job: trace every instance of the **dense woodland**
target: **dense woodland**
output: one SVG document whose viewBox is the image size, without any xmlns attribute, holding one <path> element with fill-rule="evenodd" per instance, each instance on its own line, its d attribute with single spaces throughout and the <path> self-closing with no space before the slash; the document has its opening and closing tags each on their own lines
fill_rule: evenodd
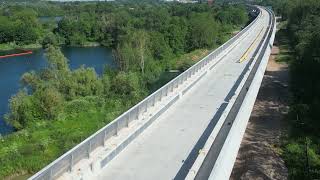
<svg viewBox="0 0 320 180">
<path fill-rule="evenodd" d="M 25 45 L 35 43 L 41 44 L 45 50 L 49 66 L 38 72 L 33 71 L 24 74 L 21 78 L 22 89 L 9 100 L 10 111 L 6 116 L 6 121 L 16 129 L 14 133 L 0 138 L 0 179 L 14 175 L 29 173 L 34 173 L 105 125 L 126 110 L 135 104 L 160 86 L 167 82 L 170 78 L 163 78 L 168 70 L 175 69 L 182 71 L 191 66 L 195 61 L 188 58 L 179 58 L 203 49 L 212 50 L 232 36 L 233 31 L 241 29 L 249 20 L 248 14 L 244 6 L 234 6 L 230 5 L 209 7 L 205 4 L 173 4 L 143 3 L 139 4 L 129 3 L 84 3 L 46 4 L 40 3 L 39 5 L 33 4 L 23 6 L 17 5 L 5 6 L 0 9 L 0 43 L 5 44 Z M 103 75 L 98 76 L 93 68 L 82 67 L 75 70 L 70 70 L 67 60 L 59 49 L 59 45 L 84 46 L 93 44 L 99 44 L 113 49 L 114 57 L 118 64 L 118 69 L 105 68 Z M 40 21 L 39 16 L 60 16 L 59 20 Z"/>
<path fill-rule="evenodd" d="M 285 25 L 284 33 L 288 41 L 290 57 L 288 59 L 290 70 L 291 82 L 290 87 L 292 95 L 290 110 L 288 117 L 290 124 L 289 137 L 284 139 L 283 156 L 289 171 L 289 179 L 301 180 L 306 179 L 320 179 L 320 88 L 320 0 L 266 0 L 265 4 L 273 7 L 278 14 L 282 16 L 282 19 Z"/>
</svg>

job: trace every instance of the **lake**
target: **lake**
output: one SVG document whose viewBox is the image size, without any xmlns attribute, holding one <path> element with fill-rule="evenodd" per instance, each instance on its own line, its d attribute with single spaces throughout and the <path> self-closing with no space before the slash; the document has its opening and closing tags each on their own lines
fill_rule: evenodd
<svg viewBox="0 0 320 180">
<path fill-rule="evenodd" d="M 44 50 L 35 50 L 33 54 L 22 56 L 3 58 L 0 59 L 0 134 L 5 135 L 12 132 L 13 128 L 8 125 L 4 122 L 4 116 L 8 111 L 8 102 L 11 96 L 18 92 L 19 88 L 21 87 L 20 83 L 20 79 L 22 75 L 26 72 L 33 70 L 39 70 L 45 68 L 47 65 L 46 59 L 44 55 Z M 102 74 L 105 65 L 115 68 L 116 64 L 113 60 L 112 54 L 111 50 L 103 47 L 63 47 L 62 50 L 63 54 L 69 59 L 69 65 L 71 69 L 74 69 L 84 65 L 87 67 L 93 67 L 96 71 L 98 75 Z"/>
</svg>

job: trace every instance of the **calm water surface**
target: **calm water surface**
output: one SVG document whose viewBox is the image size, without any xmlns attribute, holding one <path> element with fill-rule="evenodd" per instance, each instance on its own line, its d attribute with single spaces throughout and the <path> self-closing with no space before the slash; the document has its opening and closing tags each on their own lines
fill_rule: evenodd
<svg viewBox="0 0 320 180">
<path fill-rule="evenodd" d="M 33 70 L 39 70 L 47 66 L 43 50 L 36 50 L 33 54 L 24 56 L 5 58 L 0 59 L 0 134 L 4 135 L 9 133 L 14 130 L 4 122 L 4 116 L 8 111 L 8 102 L 11 96 L 18 92 L 20 85 L 20 77 L 26 72 Z M 97 74 L 101 75 L 103 71 L 105 65 L 112 67 L 117 67 L 112 57 L 111 50 L 103 47 L 87 47 L 83 48 L 73 47 L 66 47 L 61 50 L 69 60 L 70 69 L 74 69 L 84 65 L 87 67 L 92 67 L 96 69 Z"/>
</svg>

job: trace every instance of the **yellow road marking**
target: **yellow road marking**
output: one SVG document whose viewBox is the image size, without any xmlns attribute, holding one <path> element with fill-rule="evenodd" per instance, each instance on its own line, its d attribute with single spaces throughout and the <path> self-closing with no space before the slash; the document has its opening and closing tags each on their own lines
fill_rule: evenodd
<svg viewBox="0 0 320 180">
<path fill-rule="evenodd" d="M 263 27 L 257 36 L 246 51 L 240 59 L 239 62 L 240 63 L 246 60 L 246 59 L 248 55 L 251 51 L 256 43 L 259 37 L 264 29 L 264 27 Z"/>
</svg>

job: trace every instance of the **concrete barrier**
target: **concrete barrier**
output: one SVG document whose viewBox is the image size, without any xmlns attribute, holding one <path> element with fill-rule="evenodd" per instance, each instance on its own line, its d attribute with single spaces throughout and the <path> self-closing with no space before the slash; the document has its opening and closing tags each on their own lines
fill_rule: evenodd
<svg viewBox="0 0 320 180">
<path fill-rule="evenodd" d="M 257 17 L 255 20 L 235 36 L 197 63 L 149 96 L 107 125 L 67 152 L 44 168 L 29 179 L 56 179 L 61 177 L 61 175 L 66 175 L 62 178 L 78 179 L 84 177 L 88 177 L 94 173 L 95 174 L 119 153 L 134 139 L 167 109 L 175 102 L 206 74 L 210 67 L 214 66 L 214 64 L 226 54 L 242 40 L 243 36 L 247 35 L 255 24 Z M 129 133 L 129 135 L 119 143 L 117 145 L 112 151 L 102 156 L 94 157 L 95 150 L 105 146 L 106 141 L 111 138 L 119 135 L 119 131 L 129 127 L 130 123 L 140 119 L 146 112 L 150 113 L 149 111 L 159 104 L 160 103 L 167 103 L 156 112 L 152 112 L 152 116 L 148 117 L 148 121 L 134 131 Z M 81 166 L 82 171 L 75 171 L 74 168 L 81 160 L 85 165 Z M 170 98 L 173 94 L 173 99 L 164 102 L 163 99 Z M 176 93 L 178 87 L 183 87 L 177 92 Z M 187 87 L 183 88 L 185 84 Z"/>
<path fill-rule="evenodd" d="M 267 48 L 264 53 L 261 63 L 257 71 L 249 89 L 234 122 L 226 140 L 221 150 L 221 152 L 211 173 L 209 179 L 216 179 L 218 180 L 229 179 L 231 173 L 237 156 L 238 151 L 240 147 L 242 139 L 246 129 L 248 121 L 256 99 L 264 74 L 268 61 L 270 55 L 274 37 L 275 31 L 275 24 L 274 29 L 271 33 L 273 34 L 271 38 L 267 43 Z"/>
<path fill-rule="evenodd" d="M 275 34 L 275 29 L 274 16 L 271 11 L 268 10 L 272 19 L 268 33 L 265 40 L 263 41 L 263 45 L 259 49 L 260 54 L 255 62 L 250 65 L 249 70 L 244 76 L 242 81 L 235 92 L 235 95 L 231 98 L 225 111 L 219 120 L 215 128 L 208 139 L 203 149 L 199 153 L 198 157 L 189 172 L 186 179 L 213 179 L 220 180 L 229 179 L 241 142 L 244 133 L 261 83 L 270 54 Z M 224 142 L 220 142 L 222 147 L 220 150 L 215 148 L 213 144 L 217 142 L 217 137 L 230 114 L 232 114 L 234 120 L 229 132 L 228 133 Z M 235 112 L 232 108 L 237 109 Z M 242 98 L 238 96 L 244 96 Z"/>
</svg>

